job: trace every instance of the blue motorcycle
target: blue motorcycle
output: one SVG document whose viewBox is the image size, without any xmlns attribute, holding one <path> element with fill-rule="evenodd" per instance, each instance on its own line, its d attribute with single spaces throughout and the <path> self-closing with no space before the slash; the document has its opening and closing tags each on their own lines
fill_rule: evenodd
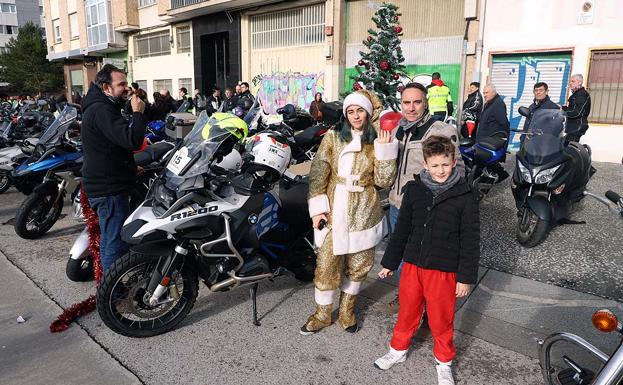
<svg viewBox="0 0 623 385">
<path fill-rule="evenodd" d="M 490 167 L 500 162 L 505 157 L 508 139 L 508 134 L 504 132 L 497 132 L 492 135 L 476 143 L 472 138 L 465 138 L 460 141 L 460 153 L 465 164 L 468 182 L 472 188 L 477 191 L 479 200 L 483 200 L 492 187 L 499 179 L 499 175 L 494 171 Z"/>
<path fill-rule="evenodd" d="M 30 195 L 25 199 L 17 210 L 14 227 L 17 235 L 25 239 L 35 239 L 47 232 L 59 218 L 62 211 L 66 190 L 72 187 L 76 189 L 78 184 L 76 178 L 79 174 L 83 159 L 79 139 L 78 106 L 68 104 L 50 126 L 43 133 L 29 158 L 17 167 L 11 177 L 16 180 L 35 179 L 44 175 L 42 183 L 36 186 Z"/>
</svg>

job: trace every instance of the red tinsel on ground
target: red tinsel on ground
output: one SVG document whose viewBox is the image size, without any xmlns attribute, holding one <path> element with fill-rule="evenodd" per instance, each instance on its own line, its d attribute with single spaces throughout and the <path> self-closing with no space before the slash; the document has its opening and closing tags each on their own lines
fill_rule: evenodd
<svg viewBox="0 0 623 385">
<path fill-rule="evenodd" d="M 94 272 L 96 284 L 98 286 L 102 275 L 99 244 L 100 242 L 100 235 L 99 220 L 96 212 L 90 207 L 87 197 L 81 187 L 80 196 L 80 202 L 88 233 L 88 247 L 89 251 L 93 257 Z M 60 332 L 68 329 L 69 325 L 78 318 L 95 310 L 96 306 L 95 296 L 91 295 L 89 298 L 66 309 L 59 316 L 50 326 L 50 332 Z"/>
</svg>

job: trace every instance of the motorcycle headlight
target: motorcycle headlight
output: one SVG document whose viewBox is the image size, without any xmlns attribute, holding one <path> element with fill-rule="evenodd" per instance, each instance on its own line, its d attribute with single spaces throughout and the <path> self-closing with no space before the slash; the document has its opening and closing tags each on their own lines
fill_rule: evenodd
<svg viewBox="0 0 623 385">
<path fill-rule="evenodd" d="M 528 183 L 530 183 L 532 182 L 532 178 L 529 170 L 519 161 L 517 162 L 518 166 L 520 175 L 522 180 Z"/>
<path fill-rule="evenodd" d="M 550 182 L 553 178 L 555 172 L 559 169 L 560 165 L 558 165 L 558 166 L 540 171 L 535 177 L 535 184 L 546 184 Z"/>
<path fill-rule="evenodd" d="M 152 186 L 153 191 L 152 196 L 156 201 L 165 207 L 168 208 L 175 202 L 176 198 L 174 192 L 170 190 L 162 183 L 154 183 Z"/>
</svg>

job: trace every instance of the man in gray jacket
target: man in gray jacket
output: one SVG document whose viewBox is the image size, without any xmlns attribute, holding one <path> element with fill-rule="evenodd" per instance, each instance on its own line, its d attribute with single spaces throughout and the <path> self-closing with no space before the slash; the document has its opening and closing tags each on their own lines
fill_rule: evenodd
<svg viewBox="0 0 623 385">
<path fill-rule="evenodd" d="M 456 127 L 431 118 L 428 108 L 427 99 L 427 89 L 419 83 L 408 83 L 401 94 L 401 108 L 403 117 L 393 133 L 399 142 L 398 175 L 389 195 L 390 209 L 390 230 L 392 231 L 396 222 L 402 198 L 402 190 L 405 184 L 414 179 L 414 175 L 419 174 L 423 169 L 422 142 L 428 137 L 434 135 L 449 137 L 457 149 L 455 156 L 458 162 L 457 166 L 464 172 L 464 166 L 458 147 L 458 131 Z"/>
<path fill-rule="evenodd" d="M 456 147 L 455 159 L 460 170 L 464 175 L 465 169 L 459 150 L 459 137 L 457 128 L 453 126 L 432 118 L 428 110 L 427 95 L 427 89 L 419 83 L 407 83 L 401 94 L 401 111 L 403 116 L 398 126 L 393 133 L 399 143 L 398 170 L 397 177 L 389 193 L 390 212 L 389 225 L 392 232 L 396 223 L 402 199 L 403 187 L 424 169 L 423 163 L 422 142 L 429 137 L 435 135 L 449 137 Z M 398 313 L 398 295 L 381 310 L 391 314 Z"/>
</svg>

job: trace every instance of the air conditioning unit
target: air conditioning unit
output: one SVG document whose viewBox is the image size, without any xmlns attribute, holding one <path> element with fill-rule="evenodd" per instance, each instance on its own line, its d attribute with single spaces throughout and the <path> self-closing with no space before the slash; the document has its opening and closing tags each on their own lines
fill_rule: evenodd
<svg viewBox="0 0 623 385">
<path fill-rule="evenodd" d="M 472 20 L 477 18 L 478 12 L 478 0 L 465 0 L 464 5 L 464 19 L 468 20 Z"/>
</svg>

